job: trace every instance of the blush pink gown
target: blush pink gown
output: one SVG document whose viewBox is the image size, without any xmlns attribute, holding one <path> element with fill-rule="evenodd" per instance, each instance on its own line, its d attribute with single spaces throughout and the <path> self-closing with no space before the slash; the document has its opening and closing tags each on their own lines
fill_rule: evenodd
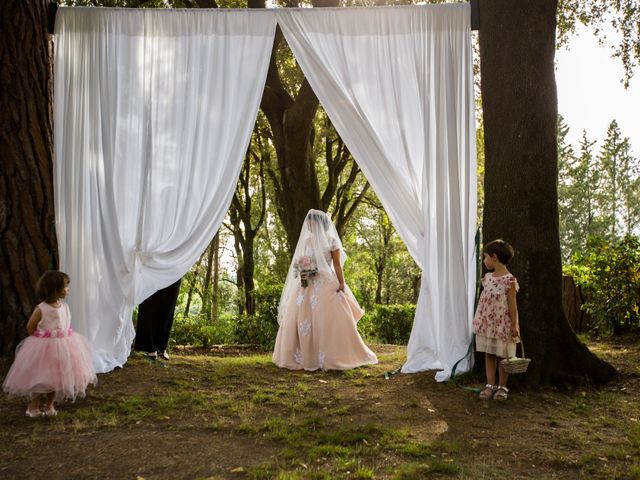
<svg viewBox="0 0 640 480">
<path fill-rule="evenodd" d="M 345 286 L 345 292 L 336 292 L 339 284 L 334 272 L 332 276 L 318 274 L 305 288 L 299 285 L 288 300 L 284 316 L 281 320 L 273 354 L 273 362 L 280 367 L 295 370 L 344 370 L 378 362 L 376 355 L 366 346 L 357 330 L 357 323 L 364 313 L 349 288 Z M 327 251 L 328 261 L 331 255 Z"/>
<path fill-rule="evenodd" d="M 31 397 L 32 394 L 44 394 L 54 391 L 56 400 L 71 399 L 84 396 L 88 383 L 97 383 L 90 346 L 85 337 L 72 331 L 70 324 L 71 317 L 68 305 L 64 301 L 60 307 L 54 307 L 44 302 L 38 305 L 42 313 L 42 317 L 33 335 L 29 336 L 18 345 L 14 362 L 9 371 L 3 384 L 3 390 L 11 395 Z"/>
</svg>

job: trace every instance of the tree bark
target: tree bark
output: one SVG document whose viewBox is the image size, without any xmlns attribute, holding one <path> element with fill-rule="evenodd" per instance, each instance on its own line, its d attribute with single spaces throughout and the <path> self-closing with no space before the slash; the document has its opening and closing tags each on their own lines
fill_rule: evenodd
<svg viewBox="0 0 640 480">
<path fill-rule="evenodd" d="M 558 222 L 557 181 L 557 99 L 554 65 L 557 0 L 486 0 L 481 3 L 480 50 L 485 143 L 485 201 L 483 221 L 483 238 L 485 243 L 496 238 L 503 238 L 515 247 L 516 255 L 509 267 L 519 281 L 520 291 L 517 298 L 522 336 L 528 356 L 533 359 L 523 379 L 528 384 L 585 381 L 604 382 L 613 377 L 615 370 L 590 352 L 577 338 L 567 323 L 562 304 L 562 277 Z"/>
<path fill-rule="evenodd" d="M 51 41 L 47 32 L 48 0 L 7 0 L 0 3 L 0 21 L 1 43 L 0 56 L 0 81 L 3 87 L 0 94 L 0 354 L 9 354 L 26 334 L 25 323 L 36 303 L 35 282 L 46 269 L 57 268 L 57 246 L 54 228 L 52 137 Z"/>
<path fill-rule="evenodd" d="M 202 286 L 201 294 L 202 306 L 202 312 L 205 318 L 210 319 L 211 317 L 211 300 L 212 288 L 211 283 L 213 268 L 214 246 L 214 240 L 209 245 L 206 252 L 206 257 L 205 274 Z"/>
<path fill-rule="evenodd" d="M 266 190 L 264 182 L 264 165 L 269 159 L 269 154 L 262 143 L 261 138 L 258 133 L 255 137 L 255 142 L 260 150 L 258 154 L 250 150 L 246 156 L 233 199 L 230 212 L 233 233 L 238 254 L 243 260 L 241 269 L 244 303 L 244 309 L 249 316 L 256 312 L 254 276 L 255 270 L 255 242 L 258 232 L 266 217 L 267 204 L 266 197 Z M 252 174 L 252 158 L 257 161 L 259 170 L 257 174 Z M 255 179 L 256 175 L 259 183 L 259 198 L 255 191 Z M 253 220 L 257 214 L 257 220 Z"/>
<path fill-rule="evenodd" d="M 265 86 L 261 107 L 271 127 L 272 139 L 277 156 L 278 174 L 271 175 L 274 185 L 277 211 L 286 233 L 289 250 L 293 253 L 307 212 L 312 208 L 321 209 L 322 205 L 320 190 L 312 149 L 314 137 L 314 121 L 319 102 L 307 80 L 303 80 L 295 98 L 286 90 L 281 80 L 276 60 L 278 47 L 284 37 L 278 28 L 276 35 Z M 314 7 L 337 6 L 338 0 L 312 0 Z M 264 8 L 265 0 L 248 0 L 248 8 Z"/>
<path fill-rule="evenodd" d="M 211 323 L 214 324 L 217 322 L 218 318 L 219 290 L 219 284 L 220 268 L 219 262 L 220 258 L 219 251 L 219 230 L 214 237 L 212 244 L 212 248 L 214 249 L 212 285 L 211 315 Z"/>
</svg>

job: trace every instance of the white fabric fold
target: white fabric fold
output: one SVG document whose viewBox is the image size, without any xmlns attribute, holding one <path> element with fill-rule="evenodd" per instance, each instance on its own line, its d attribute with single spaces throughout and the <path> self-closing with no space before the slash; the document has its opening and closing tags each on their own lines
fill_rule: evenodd
<svg viewBox="0 0 640 480">
<path fill-rule="evenodd" d="M 229 207 L 257 113 L 265 81 L 276 25 L 273 12 L 238 10 L 175 10 L 78 8 L 59 8 L 56 16 L 54 117 L 56 222 L 61 266 L 72 278 L 72 290 L 69 298 L 74 328 L 88 337 L 94 349 L 96 370 L 103 373 L 125 363 L 135 334 L 131 318 L 134 306 L 159 289 L 175 282 L 192 266 L 216 233 Z"/>
<path fill-rule="evenodd" d="M 416 263 L 423 269 L 421 290 L 403 372 L 442 369 L 435 377 L 440 381 L 449 378 L 453 364 L 464 355 L 470 342 L 475 284 L 474 234 L 476 221 L 476 175 L 475 132 L 469 4 L 438 5 L 357 9 L 302 9 L 277 11 L 278 22 L 294 55 L 336 128 L 373 187 Z M 471 360 L 467 359 L 458 366 L 457 372 L 468 371 Z"/>
</svg>

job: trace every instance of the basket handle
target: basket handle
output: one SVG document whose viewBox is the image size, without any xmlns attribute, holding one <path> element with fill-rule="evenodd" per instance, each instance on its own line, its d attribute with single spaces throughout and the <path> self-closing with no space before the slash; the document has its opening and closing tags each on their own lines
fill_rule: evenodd
<svg viewBox="0 0 640 480">
<path fill-rule="evenodd" d="M 526 358 L 525 355 L 524 346 L 522 338 L 520 338 L 520 342 L 519 342 L 521 346 L 522 356 L 521 358 L 525 359 Z M 517 344 L 516 346 L 516 357 L 517 355 Z"/>
</svg>

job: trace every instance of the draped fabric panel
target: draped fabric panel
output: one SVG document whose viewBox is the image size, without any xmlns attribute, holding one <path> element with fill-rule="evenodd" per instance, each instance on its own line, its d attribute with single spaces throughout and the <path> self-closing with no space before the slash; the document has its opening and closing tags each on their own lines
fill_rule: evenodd
<svg viewBox="0 0 640 480">
<path fill-rule="evenodd" d="M 474 236 L 476 216 L 476 161 L 470 13 L 468 4 L 440 5 L 354 9 L 312 9 L 278 10 L 278 22 L 294 55 L 336 128 L 374 189 L 415 261 L 423 270 L 420 294 L 403 372 L 441 369 L 435 379 L 442 380 L 449 378 L 453 363 L 464 355 L 470 342 L 475 284 Z M 468 371 L 471 359 L 458 365 L 458 372 Z"/>
<path fill-rule="evenodd" d="M 134 335 L 132 316 L 134 306 L 159 289 L 174 283 L 193 265 L 215 235 L 229 207 L 257 113 L 266 76 L 276 25 L 273 12 L 237 10 L 182 10 L 59 8 L 56 19 L 54 116 L 56 225 L 62 269 L 71 276 L 72 286 L 69 299 L 74 327 L 89 338 L 95 350 L 95 367 L 100 373 L 125 364 Z"/>
</svg>

